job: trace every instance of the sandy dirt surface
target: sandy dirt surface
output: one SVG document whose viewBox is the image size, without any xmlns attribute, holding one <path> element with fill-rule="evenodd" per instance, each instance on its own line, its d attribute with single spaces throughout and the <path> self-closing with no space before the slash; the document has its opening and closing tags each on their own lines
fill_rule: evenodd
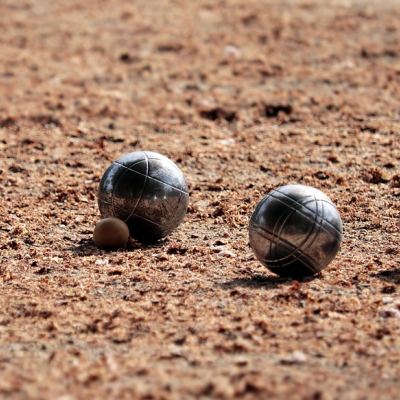
<svg viewBox="0 0 400 400">
<path fill-rule="evenodd" d="M 91 0 L 87 1 L 1 0 L 0 11 L 0 397 L 14 399 L 340 399 L 398 399 L 400 387 L 400 124 L 400 5 L 399 1 L 323 0 L 164 0 Z M 153 246 L 132 242 L 127 248 L 109 252 L 95 248 L 91 237 L 99 217 L 96 197 L 98 183 L 107 166 L 122 155 L 139 149 L 160 152 L 176 162 L 185 174 L 191 195 L 187 218 L 173 234 Z M 248 243 L 248 221 L 257 203 L 272 189 L 294 182 L 318 187 L 336 203 L 344 222 L 343 246 L 334 261 L 317 276 L 300 281 L 278 278 L 256 261 Z"/>
</svg>

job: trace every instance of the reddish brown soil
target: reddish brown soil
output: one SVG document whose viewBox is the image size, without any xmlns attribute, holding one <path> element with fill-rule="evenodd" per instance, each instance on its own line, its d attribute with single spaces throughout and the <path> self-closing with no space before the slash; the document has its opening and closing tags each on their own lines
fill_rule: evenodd
<svg viewBox="0 0 400 400">
<path fill-rule="evenodd" d="M 91 1 L 3 0 L 0 4 L 0 214 L 0 397 L 18 399 L 327 399 L 398 399 L 400 383 L 400 206 L 400 2 L 367 0 L 239 0 Z M 99 218 L 96 200 L 97 184 L 108 165 L 123 154 L 137 150 L 152 150 L 168 156 L 182 168 L 190 189 L 191 202 L 185 222 L 169 237 L 153 246 L 132 243 L 128 248 L 112 252 L 97 249 L 92 242 L 92 231 Z M 255 260 L 248 244 L 248 221 L 255 206 L 271 189 L 290 183 L 302 183 L 321 189 L 338 205 L 345 228 L 342 249 L 333 263 L 317 276 L 300 282 L 276 277 Z"/>
</svg>

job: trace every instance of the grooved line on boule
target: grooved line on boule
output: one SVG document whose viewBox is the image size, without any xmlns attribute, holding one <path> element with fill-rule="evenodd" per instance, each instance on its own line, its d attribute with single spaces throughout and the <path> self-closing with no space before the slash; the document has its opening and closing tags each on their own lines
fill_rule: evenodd
<svg viewBox="0 0 400 400">
<path fill-rule="evenodd" d="M 304 204 L 299 202 L 305 198 L 303 198 L 297 201 L 292 198 L 286 194 L 279 191 L 279 190 L 275 190 L 279 193 L 292 201 L 292 203 L 301 205 L 308 210 L 313 213 L 315 213 L 315 211 L 308 207 Z M 333 228 L 338 234 L 342 235 L 342 232 L 337 229 L 330 221 L 325 219 L 321 217 L 322 220 L 326 222 L 329 226 Z M 281 202 L 289 207 L 293 208 L 291 205 L 284 202 L 271 192 L 268 196 L 269 196 L 281 201 Z M 318 201 L 326 203 L 333 207 L 333 208 L 337 210 L 336 206 L 328 199 L 329 201 L 322 199 L 318 200 Z M 299 211 L 302 215 L 309 219 L 307 215 Z M 306 197 L 311 196 L 315 197 L 316 196 L 310 194 Z"/>
<path fill-rule="evenodd" d="M 133 213 L 129 216 L 131 217 L 133 216 L 139 219 L 141 219 L 145 221 L 153 224 L 159 227 L 164 228 L 164 226 L 156 222 L 146 218 L 140 215 Z"/>
<path fill-rule="evenodd" d="M 134 213 L 138 205 L 142 199 L 143 195 L 146 185 L 148 179 L 149 167 L 149 162 L 148 157 L 145 152 L 141 152 L 144 156 L 146 163 L 146 171 L 145 180 L 143 184 L 142 190 L 140 196 L 135 205 L 132 209 L 129 215 L 125 220 L 126 221 L 128 221 Z M 120 165 L 122 164 L 116 163 Z M 129 168 L 126 169 L 129 170 Z"/>
<path fill-rule="evenodd" d="M 131 166 L 129 167 L 127 167 L 122 164 L 115 162 L 114 163 L 119 165 L 124 168 L 141 176 L 145 176 L 147 179 L 152 180 L 165 185 L 176 190 L 186 194 L 190 194 L 189 193 L 179 188 L 168 183 L 162 181 L 153 177 L 147 175 L 147 176 L 139 172 L 132 169 L 131 170 Z M 143 161 L 142 159 L 141 161 Z M 148 160 L 147 161 L 148 163 Z"/>
<path fill-rule="evenodd" d="M 320 264 L 308 255 L 303 252 L 300 248 L 294 246 L 286 240 L 281 238 L 280 243 L 282 246 L 287 248 L 291 252 L 289 255 L 277 260 L 270 260 L 264 259 L 263 261 L 267 263 L 270 262 L 277 262 L 285 260 L 291 256 L 295 256 L 295 259 L 287 263 L 285 263 L 279 266 L 274 265 L 273 268 L 280 268 L 291 264 L 297 260 L 304 258 L 308 261 L 307 265 L 312 267 L 309 268 L 317 272 L 321 269 Z M 255 223 L 253 225 L 250 229 L 250 231 L 266 239 L 272 243 L 277 244 L 276 239 L 274 233 Z M 268 235 L 263 235 L 261 232 L 262 232 Z M 257 228 L 257 230 L 252 228 L 252 227 Z"/>
<path fill-rule="evenodd" d="M 125 169 L 120 175 L 117 181 L 113 186 L 113 189 L 111 193 L 111 204 L 113 215 L 115 215 L 114 198 L 114 191 L 118 184 L 118 183 L 126 171 Z M 113 164 L 116 164 L 125 168 L 126 168 L 125 166 L 119 163 L 114 162 Z M 144 160 L 138 160 L 133 164 L 131 165 L 135 165 Z M 104 199 L 103 201 L 107 203 Z"/>
<path fill-rule="evenodd" d="M 304 254 L 314 243 L 318 235 L 321 230 L 322 226 L 320 223 L 317 223 L 317 219 L 320 218 L 323 220 L 324 210 L 323 206 L 323 202 L 321 200 L 322 207 L 322 211 L 321 216 L 318 211 L 318 205 L 319 207 L 318 201 L 315 196 L 316 195 L 313 195 L 316 209 L 314 213 L 314 219 L 312 222 L 312 226 L 307 236 L 303 242 L 298 246 Z M 312 234 L 314 236 L 310 243 L 304 248 L 301 247 L 312 237 Z M 322 268 L 321 264 L 317 263 L 320 269 Z M 313 231 L 314 231 L 316 226 L 317 226 L 316 232 L 314 234 Z M 302 205 L 304 206 L 303 202 Z"/>
<path fill-rule="evenodd" d="M 286 217 L 283 222 L 278 218 L 273 229 L 272 230 L 271 235 L 277 240 L 275 241 L 270 240 L 270 254 L 273 254 L 273 250 L 272 246 L 273 242 L 276 246 L 275 254 L 279 253 L 278 252 L 278 248 L 280 243 L 283 239 L 281 234 L 286 222 L 293 214 L 297 212 L 307 218 L 311 222 L 312 222 L 312 226 L 304 240 L 295 247 L 291 242 L 285 242 L 288 244 L 290 243 L 290 247 L 291 253 L 280 259 L 275 258 L 274 261 L 279 262 L 294 256 L 297 251 L 301 251 L 303 253 L 310 248 L 317 238 L 318 234 L 321 230 L 322 225 L 316 222 L 319 216 L 323 221 L 323 213 L 321 217 L 318 213 L 318 201 L 314 195 L 310 195 L 313 199 L 317 209 L 313 212 L 314 218 L 312 220 L 307 216 L 300 211 L 299 208 L 295 208 L 290 204 L 283 202 L 280 198 L 273 196 L 276 200 L 283 204 L 292 210 Z M 314 238 L 311 242 L 307 247 L 303 249 L 302 246 L 310 239 L 313 234 Z M 295 202 L 292 198 L 294 204 L 299 204 L 300 206 L 304 206 L 304 204 L 299 202 Z M 314 233 L 313 233 L 315 226 L 318 226 L 318 230 Z M 278 224 L 280 224 L 279 230 L 280 231 L 276 232 Z M 316 262 L 320 268 L 322 266 Z M 308 209 L 310 208 L 304 207 Z"/>
</svg>

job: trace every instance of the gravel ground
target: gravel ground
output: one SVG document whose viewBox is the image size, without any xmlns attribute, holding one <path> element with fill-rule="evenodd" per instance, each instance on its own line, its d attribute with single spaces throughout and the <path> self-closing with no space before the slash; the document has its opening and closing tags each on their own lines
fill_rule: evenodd
<svg viewBox="0 0 400 400">
<path fill-rule="evenodd" d="M 240 0 L 90 1 L 4 0 L 0 2 L 0 293 L 0 397 L 15 399 L 316 399 L 398 399 L 400 380 L 400 224 L 400 3 L 396 1 L 342 0 Z M 191 193 L 188 214 L 175 233 L 152 245 L 131 241 L 127 247 L 114 251 L 97 250 L 92 241 L 93 228 L 100 219 L 96 198 L 98 183 L 109 164 L 124 154 L 139 150 L 157 151 L 173 160 L 184 173 Z M 298 280 L 278 278 L 254 258 L 248 242 L 249 217 L 257 204 L 271 190 L 290 183 L 308 184 L 325 192 L 339 208 L 344 226 L 343 246 L 334 261 L 317 276 Z"/>
</svg>

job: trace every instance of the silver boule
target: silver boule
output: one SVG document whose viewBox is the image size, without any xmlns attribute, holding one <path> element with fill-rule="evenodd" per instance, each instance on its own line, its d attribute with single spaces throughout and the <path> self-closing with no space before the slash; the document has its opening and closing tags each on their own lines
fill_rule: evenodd
<svg viewBox="0 0 400 400">
<path fill-rule="evenodd" d="M 177 165 L 163 155 L 148 151 L 138 151 L 124 155 L 112 163 L 105 172 L 100 182 L 98 192 L 98 205 L 102 218 L 113 217 L 121 219 L 128 225 L 131 237 L 144 242 L 151 242 L 163 238 L 175 230 L 185 217 L 189 201 L 188 188 L 183 174 Z"/>
<path fill-rule="evenodd" d="M 339 250 L 342 241 L 343 229 L 341 217 L 333 202 L 321 191 L 312 187 L 298 184 L 279 187 L 263 198 L 254 211 L 251 218 L 249 232 L 250 245 L 258 260 L 271 271 L 282 277 L 301 277 L 313 275 L 325 268 L 335 257 Z"/>
</svg>

